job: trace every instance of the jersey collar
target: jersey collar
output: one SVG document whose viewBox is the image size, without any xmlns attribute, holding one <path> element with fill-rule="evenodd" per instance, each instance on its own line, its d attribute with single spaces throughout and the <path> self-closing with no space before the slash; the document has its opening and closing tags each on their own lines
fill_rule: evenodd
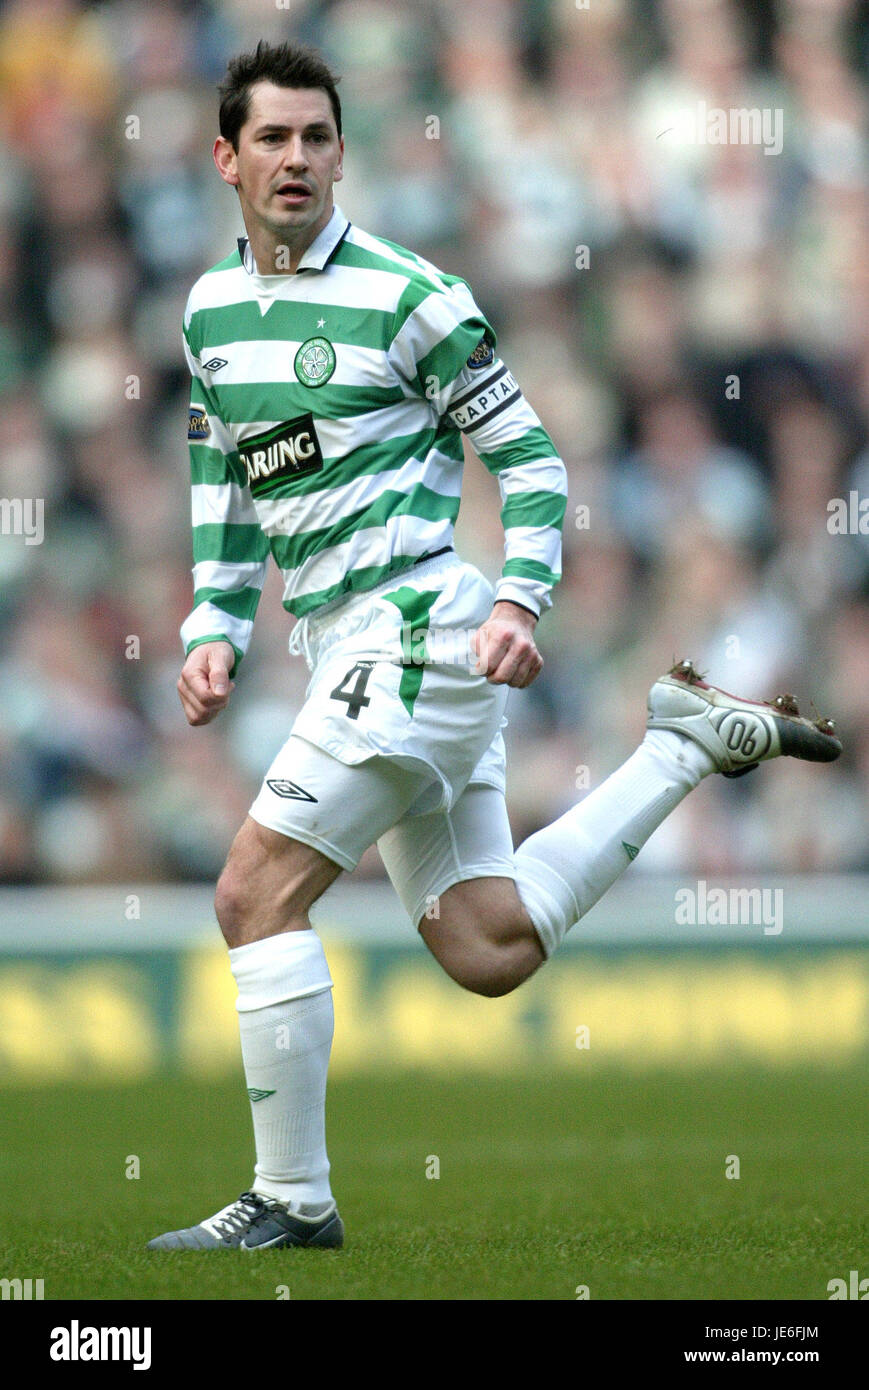
<svg viewBox="0 0 869 1390">
<path fill-rule="evenodd" d="M 305 270 L 320 271 L 324 270 L 331 260 L 347 233 L 351 224 L 339 207 L 335 205 L 329 221 L 304 253 L 295 273 Z M 264 278 L 285 280 L 287 276 L 282 274 L 266 277 L 260 275 L 255 265 L 252 251 L 247 237 L 240 237 L 237 242 L 239 254 L 245 269 L 250 275 Z"/>
</svg>

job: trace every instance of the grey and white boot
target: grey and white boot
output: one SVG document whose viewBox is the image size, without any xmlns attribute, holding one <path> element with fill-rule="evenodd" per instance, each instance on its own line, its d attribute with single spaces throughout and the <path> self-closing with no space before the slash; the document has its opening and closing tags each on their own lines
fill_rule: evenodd
<svg viewBox="0 0 869 1390">
<path fill-rule="evenodd" d="M 297 1247 L 338 1248 L 343 1245 L 344 1227 L 334 1202 L 311 1205 L 296 1204 L 289 1206 L 274 1199 L 252 1192 L 245 1192 L 237 1200 L 197 1226 L 166 1233 L 151 1240 L 146 1248 L 150 1250 L 171 1251 L 238 1249 L 249 1251 L 266 1248 Z"/>
<path fill-rule="evenodd" d="M 647 726 L 652 729 L 669 729 L 691 738 L 708 752 L 716 764 L 716 770 L 731 778 L 744 775 L 763 761 L 780 756 L 788 756 L 814 762 L 832 762 L 840 756 L 842 748 L 831 719 L 810 720 L 800 715 L 795 698 L 789 694 L 778 695 L 772 702 L 753 701 L 734 696 L 704 682 L 691 660 L 676 663 L 649 691 Z"/>
</svg>

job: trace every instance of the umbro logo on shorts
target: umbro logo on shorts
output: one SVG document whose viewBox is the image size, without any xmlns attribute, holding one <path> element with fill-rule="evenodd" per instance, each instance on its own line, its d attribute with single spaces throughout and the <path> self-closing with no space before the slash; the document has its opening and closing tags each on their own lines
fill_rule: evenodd
<svg viewBox="0 0 869 1390">
<path fill-rule="evenodd" d="M 239 445 L 238 452 L 246 470 L 247 480 L 254 497 L 268 495 L 282 484 L 321 470 L 324 466 L 322 453 L 314 426 L 313 415 L 309 412 L 262 435 L 246 440 Z"/>
<path fill-rule="evenodd" d="M 291 781 L 282 779 L 269 779 L 265 784 L 277 795 L 284 798 L 317 803 L 318 799 Z"/>
</svg>

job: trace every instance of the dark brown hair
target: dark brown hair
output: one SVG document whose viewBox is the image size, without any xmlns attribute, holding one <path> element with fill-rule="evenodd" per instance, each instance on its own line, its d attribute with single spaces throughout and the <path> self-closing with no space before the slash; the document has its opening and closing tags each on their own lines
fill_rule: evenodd
<svg viewBox="0 0 869 1390">
<path fill-rule="evenodd" d="M 219 126 L 221 136 L 229 141 L 237 152 L 240 131 L 248 117 L 251 86 L 260 81 L 268 81 L 279 87 L 300 88 L 323 88 L 329 97 L 339 137 L 342 133 L 341 107 L 336 88 L 337 78 L 317 51 L 301 44 L 270 45 L 262 39 L 253 52 L 241 54 L 230 60 L 225 78 L 218 88 L 220 97 Z"/>
</svg>

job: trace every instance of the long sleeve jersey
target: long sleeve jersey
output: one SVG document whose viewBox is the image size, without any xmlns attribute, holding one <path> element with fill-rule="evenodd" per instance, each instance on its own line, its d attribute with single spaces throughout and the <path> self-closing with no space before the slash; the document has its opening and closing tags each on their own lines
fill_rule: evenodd
<svg viewBox="0 0 869 1390">
<path fill-rule="evenodd" d="M 246 652 L 271 553 L 284 578 L 283 607 L 299 618 L 352 593 L 363 592 L 421 558 L 451 545 L 462 487 L 464 433 L 500 486 L 506 558 L 495 600 L 511 600 L 538 614 L 550 604 L 550 589 L 558 581 L 567 475 L 555 447 L 496 351 L 496 337 L 464 280 L 444 273 L 415 254 L 352 226 L 338 207 L 292 274 L 260 275 L 244 237 L 232 254 L 198 279 L 190 294 L 184 320 L 185 351 L 192 377 L 188 433 L 192 475 L 194 608 L 180 630 L 185 652 L 206 641 L 228 640 L 239 662 Z"/>
</svg>

